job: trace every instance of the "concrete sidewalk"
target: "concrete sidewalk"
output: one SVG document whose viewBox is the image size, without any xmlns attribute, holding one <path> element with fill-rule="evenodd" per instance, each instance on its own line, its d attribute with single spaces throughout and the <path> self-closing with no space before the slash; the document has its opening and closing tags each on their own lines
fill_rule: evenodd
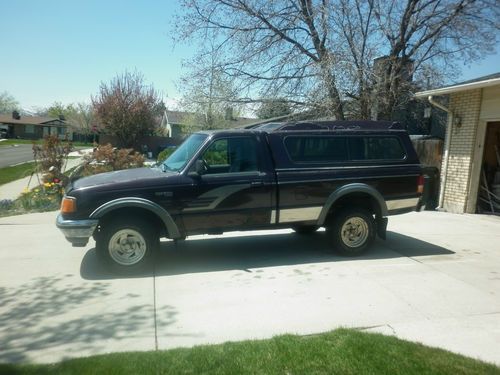
<svg viewBox="0 0 500 375">
<path fill-rule="evenodd" d="M 389 334 L 500 364 L 500 218 L 478 215 L 457 215 L 435 212 L 414 213 L 389 218 L 387 241 L 378 240 L 372 250 L 363 257 L 352 259 L 329 254 L 322 230 L 310 237 L 293 234 L 289 230 L 229 233 L 219 236 L 194 236 L 176 246 L 170 241 L 162 242 L 162 248 L 155 261 L 155 269 L 142 275 L 128 278 L 114 276 L 99 266 L 92 241 L 86 248 L 72 248 L 55 226 L 56 212 L 0 218 L 0 276 L 0 362 L 46 362 L 110 352 L 165 349 L 228 341 L 270 337 L 285 333 L 311 334 L 343 327 L 352 327 Z"/>
<path fill-rule="evenodd" d="M 0 185 L 0 200 L 7 199 L 14 200 L 22 193 L 25 188 L 34 188 L 40 184 L 37 175 L 33 174 L 31 178 L 28 176 L 18 180 L 16 180 L 6 184 Z M 82 157 L 77 159 L 68 159 L 68 161 L 65 170 L 68 170 L 82 163 Z"/>
</svg>

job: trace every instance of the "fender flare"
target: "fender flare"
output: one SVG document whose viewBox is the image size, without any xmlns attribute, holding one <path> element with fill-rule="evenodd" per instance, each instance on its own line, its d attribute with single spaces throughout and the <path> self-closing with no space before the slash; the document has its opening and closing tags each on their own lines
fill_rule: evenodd
<svg viewBox="0 0 500 375">
<path fill-rule="evenodd" d="M 332 192 L 328 198 L 321 211 L 320 215 L 318 219 L 318 225 L 322 226 L 325 222 L 327 216 L 330 209 L 337 200 L 342 197 L 348 194 L 357 193 L 364 193 L 369 195 L 376 200 L 380 208 L 382 217 L 388 216 L 388 211 L 386 203 L 384 199 L 380 193 L 376 189 L 369 185 L 362 183 L 353 183 L 351 184 L 345 185 Z"/>
<path fill-rule="evenodd" d="M 161 219 L 165 227 L 170 238 L 175 239 L 182 238 L 178 228 L 171 216 L 164 208 L 153 202 L 144 198 L 132 197 L 125 197 L 123 198 L 119 198 L 105 203 L 94 210 L 89 217 L 91 219 L 98 219 L 115 210 L 121 208 L 128 208 L 133 207 L 145 209 L 151 212 Z"/>
</svg>

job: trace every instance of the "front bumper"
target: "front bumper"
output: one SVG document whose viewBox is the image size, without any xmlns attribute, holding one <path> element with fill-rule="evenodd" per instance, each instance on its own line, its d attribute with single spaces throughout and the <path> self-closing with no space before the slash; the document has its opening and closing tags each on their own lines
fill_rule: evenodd
<svg viewBox="0 0 500 375">
<path fill-rule="evenodd" d="M 68 241 L 72 243 L 73 247 L 82 247 L 87 245 L 88 240 L 94 232 L 98 224 L 98 220 L 89 219 L 79 220 L 65 220 L 60 213 L 56 221 L 56 225 L 62 232 Z"/>
</svg>

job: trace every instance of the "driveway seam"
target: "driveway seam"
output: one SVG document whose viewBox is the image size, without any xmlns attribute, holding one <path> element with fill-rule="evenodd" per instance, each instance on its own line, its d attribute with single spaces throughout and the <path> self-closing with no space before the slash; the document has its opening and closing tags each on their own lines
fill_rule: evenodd
<svg viewBox="0 0 500 375">
<path fill-rule="evenodd" d="M 156 261 L 155 264 L 153 268 L 153 309 L 154 329 L 155 350 L 156 351 L 158 351 L 158 339 L 157 318 L 157 313 L 156 292 Z"/>
</svg>

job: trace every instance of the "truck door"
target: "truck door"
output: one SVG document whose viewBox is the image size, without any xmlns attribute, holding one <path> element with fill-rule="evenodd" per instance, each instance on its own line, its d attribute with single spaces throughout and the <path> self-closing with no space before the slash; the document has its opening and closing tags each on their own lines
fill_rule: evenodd
<svg viewBox="0 0 500 375">
<path fill-rule="evenodd" d="M 260 139 L 252 135 L 241 135 L 227 136 L 215 139 L 208 146 L 198 159 L 202 161 L 205 167 L 204 173 L 200 176 L 193 177 L 193 183 L 183 194 L 185 198 L 183 206 L 182 215 L 185 228 L 188 233 L 199 232 L 203 233 L 209 230 L 236 230 L 263 226 L 270 223 L 272 194 L 274 190 L 274 178 L 264 156 L 269 154 Z"/>
</svg>

